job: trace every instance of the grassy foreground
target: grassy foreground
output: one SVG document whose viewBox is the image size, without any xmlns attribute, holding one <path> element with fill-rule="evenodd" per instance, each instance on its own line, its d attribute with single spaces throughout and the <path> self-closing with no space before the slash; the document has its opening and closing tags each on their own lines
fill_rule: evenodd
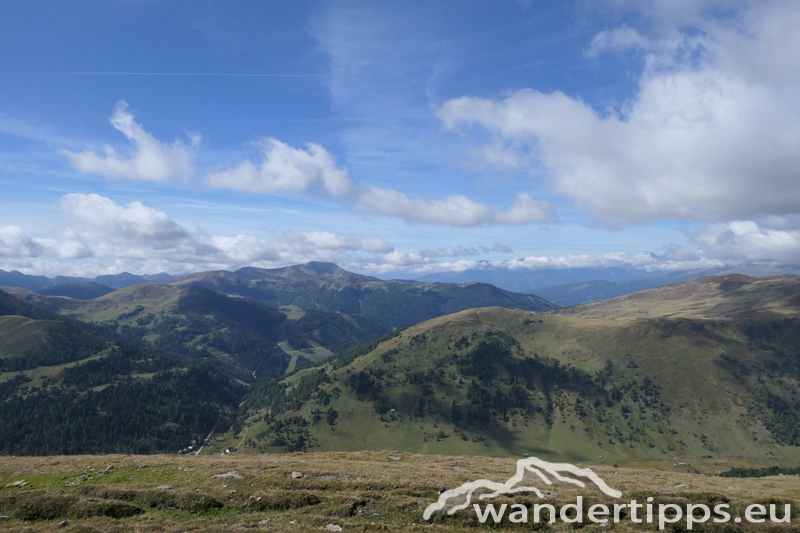
<svg viewBox="0 0 800 533">
<path fill-rule="evenodd" d="M 272 531 L 321 531 L 330 525 L 342 527 L 342 531 L 489 531 L 498 527 L 479 524 L 472 510 L 459 511 L 455 516 L 423 521 L 423 509 L 436 501 L 440 492 L 480 478 L 503 482 L 515 473 L 515 459 L 418 455 L 390 452 L 354 452 L 229 456 L 118 456 L 2 457 L 0 461 L 0 530 L 12 532 L 69 531 L 95 532 Z M 743 506 L 758 502 L 792 503 L 793 516 L 800 498 L 800 476 L 781 476 L 759 479 L 735 479 L 683 472 L 599 465 L 591 468 L 612 487 L 625 492 L 621 501 L 644 500 L 649 496 L 677 504 L 729 501 L 733 515 L 742 514 Z M 592 487 L 578 490 L 570 485 L 542 486 L 546 503 L 569 504 L 579 494 L 592 502 L 614 502 Z M 695 526 L 695 531 L 800 531 L 800 519 L 793 517 L 791 525 L 771 526 L 737 525 Z M 626 521 L 603 528 L 587 522 L 584 531 L 653 531 L 656 525 L 638 525 Z M 494 504 L 543 502 L 529 496 L 493 499 Z M 505 521 L 503 530 L 534 530 L 534 524 L 513 525 Z M 558 523 L 549 529 L 560 530 L 568 527 Z M 302 478 L 293 479 L 292 472 L 302 472 Z M 23 487 L 6 486 L 24 480 Z M 679 522 L 673 530 L 683 531 Z M 689 488 L 675 487 L 685 483 Z"/>
</svg>

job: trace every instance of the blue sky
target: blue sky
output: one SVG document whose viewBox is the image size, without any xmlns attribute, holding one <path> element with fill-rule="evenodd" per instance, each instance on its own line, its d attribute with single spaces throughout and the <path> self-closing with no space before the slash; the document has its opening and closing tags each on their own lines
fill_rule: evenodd
<svg viewBox="0 0 800 533">
<path fill-rule="evenodd" d="M 245 266 L 275 267 L 315 260 L 333 261 L 350 270 L 397 278 L 483 266 L 523 268 L 626 266 L 654 271 L 754 262 L 800 263 L 800 35 L 800 6 L 791 1 L 663 0 L 329 2 L 120 0 L 64 2 L 3 2 L 0 18 L 0 268 L 35 274 L 178 273 Z"/>
</svg>

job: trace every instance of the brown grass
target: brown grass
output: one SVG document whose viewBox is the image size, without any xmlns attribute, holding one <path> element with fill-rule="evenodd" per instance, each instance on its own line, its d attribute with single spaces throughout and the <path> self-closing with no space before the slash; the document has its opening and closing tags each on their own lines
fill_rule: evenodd
<svg viewBox="0 0 800 533">
<path fill-rule="evenodd" d="M 512 459 L 410 455 L 391 452 L 360 452 L 241 456 L 78 456 L 41 458 L 25 457 L 0 459 L 0 487 L 21 479 L 30 484 L 22 488 L 0 488 L 0 514 L 11 518 L 0 521 L 0 531 L 27 532 L 59 531 L 58 523 L 68 520 L 68 531 L 152 532 L 211 531 L 321 531 L 328 524 L 340 525 L 344 531 L 479 531 L 496 529 L 478 524 L 473 511 L 460 511 L 454 516 L 423 522 L 422 511 L 438 499 L 438 493 L 469 480 L 486 479 L 502 482 L 515 473 L 516 461 Z M 800 478 L 793 476 L 758 479 L 735 479 L 677 472 L 595 466 L 591 467 L 611 486 L 626 492 L 622 500 L 653 498 L 658 502 L 716 502 L 729 500 L 733 510 L 757 501 L 800 502 Z M 558 505 L 570 502 L 579 494 L 593 501 L 609 500 L 595 489 L 578 489 L 570 485 L 555 485 L 544 488 L 546 501 Z M 534 503 L 530 496 L 512 499 L 498 499 L 495 503 Z M 613 527 L 617 531 L 642 531 L 625 521 Z M 211 477 L 235 470 L 243 479 Z M 303 478 L 291 479 L 292 472 L 302 472 Z M 680 483 L 689 484 L 689 490 L 674 487 Z M 598 526 L 587 525 L 584 531 L 591 531 Z"/>
</svg>

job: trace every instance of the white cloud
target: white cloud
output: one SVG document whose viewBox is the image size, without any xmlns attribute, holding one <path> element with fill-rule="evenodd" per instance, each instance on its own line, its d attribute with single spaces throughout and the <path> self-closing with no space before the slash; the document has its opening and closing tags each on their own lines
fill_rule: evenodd
<svg viewBox="0 0 800 533">
<path fill-rule="evenodd" d="M 728 223 L 720 223 L 708 226 L 693 234 L 691 240 L 700 249 L 703 256 L 726 261 L 740 261 L 794 263 L 800 262 L 800 229 L 780 230 L 762 228 L 754 221 L 735 221 Z"/>
<path fill-rule="evenodd" d="M 270 137 L 261 143 L 264 158 L 258 167 L 248 160 L 229 170 L 209 173 L 207 182 L 210 186 L 248 192 L 260 193 L 305 192 L 316 189 L 325 194 L 336 196 L 347 193 L 352 186 L 347 170 L 338 168 L 332 155 L 318 144 L 309 143 L 306 150 L 295 148 Z"/>
<path fill-rule="evenodd" d="M 36 241 L 27 233 L 17 226 L 5 226 L 0 228 L 0 257 L 37 257 L 43 253 L 43 246 Z"/>
<path fill-rule="evenodd" d="M 58 231 L 57 238 L 35 238 L 16 226 L 0 227 L 0 269 L 16 269 L 35 274 L 88 276 L 125 271 L 141 273 L 166 271 L 175 274 L 220 269 L 233 270 L 245 265 L 271 268 L 314 261 L 328 261 L 358 270 L 384 273 L 394 271 L 423 273 L 499 268 L 518 270 L 615 267 L 638 269 L 648 272 L 696 269 L 750 262 L 800 263 L 800 220 L 796 217 L 770 218 L 763 225 L 750 220 L 709 225 L 690 235 L 690 241 L 699 251 L 671 244 L 663 255 L 649 253 L 572 254 L 557 256 L 532 255 L 508 260 L 435 262 L 436 258 L 478 255 L 478 250 L 460 245 L 416 252 L 397 251 L 391 243 L 376 235 L 343 236 L 331 232 L 269 231 L 271 239 L 249 235 L 221 236 L 188 231 L 165 213 L 134 201 L 124 206 L 96 194 L 69 194 L 62 197 L 60 205 L 70 222 Z M 491 252 L 514 253 L 509 247 L 498 241 Z"/>
<path fill-rule="evenodd" d="M 389 253 L 381 255 L 374 260 L 362 262 L 359 266 L 363 270 L 379 273 L 383 273 L 406 269 L 418 265 L 431 263 L 431 259 L 418 253 L 413 253 L 401 252 L 396 250 Z"/>
<path fill-rule="evenodd" d="M 303 241 L 312 247 L 323 249 L 359 250 L 368 252 L 379 253 L 388 253 L 394 251 L 392 244 L 382 238 L 375 235 L 369 236 L 359 236 L 348 238 L 328 232 L 306 232 L 288 231 L 279 234 L 282 239 L 288 242 L 299 242 Z"/>
<path fill-rule="evenodd" d="M 126 178 L 134 180 L 162 182 L 177 178 L 187 179 L 192 175 L 191 151 L 181 142 L 176 140 L 172 145 L 162 144 L 135 122 L 133 114 L 127 111 L 127 103 L 120 101 L 116 107 L 110 121 L 113 127 L 122 133 L 133 144 L 134 152 L 130 157 L 121 156 L 112 146 L 105 146 L 105 155 L 99 155 L 93 151 L 75 152 L 60 149 L 59 153 L 69 158 L 76 169 L 81 173 L 96 174 L 112 178 Z M 197 144 L 200 140 L 199 134 L 190 134 L 192 145 Z"/>
<path fill-rule="evenodd" d="M 308 232 L 271 230 L 275 240 L 268 240 L 246 235 L 239 235 L 234 237 L 214 236 L 210 241 L 229 258 L 230 262 L 242 265 L 248 265 L 260 262 L 278 263 L 282 265 L 304 263 L 310 261 L 350 262 L 354 259 L 352 252 L 362 251 L 367 253 L 382 254 L 394 252 L 392 244 L 380 237 L 374 235 L 368 236 L 359 235 L 352 237 L 346 237 L 328 232 Z"/>
<path fill-rule="evenodd" d="M 475 261 L 465 260 L 446 262 L 428 263 L 415 267 L 411 271 L 417 274 L 425 274 L 437 272 L 460 272 L 473 269 L 480 270 L 498 269 L 523 270 L 563 269 L 582 268 L 601 268 L 606 267 L 639 269 L 646 272 L 653 272 L 697 269 L 724 266 L 726 261 L 699 256 L 676 258 L 668 255 L 658 256 L 649 252 L 632 253 L 614 252 L 600 255 L 582 254 L 570 254 L 558 256 L 530 256 L 508 260 Z"/>
<path fill-rule="evenodd" d="M 616 28 L 612 30 L 603 31 L 597 34 L 590 44 L 586 52 L 589 57 L 595 57 L 602 52 L 609 50 L 621 50 L 635 47 L 648 48 L 651 46 L 650 41 L 635 30 L 623 24 L 620 28 Z"/>
<path fill-rule="evenodd" d="M 166 271 L 174 274 L 219 269 L 233 270 L 243 266 L 271 268 L 314 261 L 328 261 L 343 264 L 360 264 L 367 260 L 383 263 L 387 261 L 399 264 L 404 262 L 391 243 L 377 235 L 341 235 L 330 232 L 311 232 L 270 230 L 271 238 L 262 238 L 250 235 L 222 236 L 188 231 L 165 213 L 136 201 L 121 205 L 108 198 L 95 194 L 65 194 L 60 200 L 60 207 L 67 219 L 67 224 L 57 230 L 53 238 L 34 238 L 15 225 L 0 228 L 0 268 L 18 268 L 30 273 L 84 275 L 93 275 L 131 271 L 141 273 Z M 83 259 L 77 264 L 74 259 Z"/>
<path fill-rule="evenodd" d="M 356 208 L 368 212 L 375 212 L 399 218 L 408 222 L 469 227 L 484 224 L 520 224 L 550 220 L 551 216 L 549 203 L 537 201 L 524 192 L 518 194 L 509 210 L 493 211 L 486 205 L 473 201 L 461 194 L 447 195 L 443 200 L 434 200 L 422 198 L 411 198 L 395 190 L 369 186 L 356 198 Z"/>
<path fill-rule="evenodd" d="M 475 247 L 467 248 L 459 244 L 454 248 L 452 247 L 440 248 L 436 250 L 421 250 L 419 253 L 420 256 L 426 258 L 451 257 L 462 256 L 477 255 L 479 252 Z"/>
<path fill-rule="evenodd" d="M 649 43 L 629 29 L 599 35 L 593 46 L 596 51 L 633 45 L 647 48 L 646 67 L 639 81 L 639 92 L 617 112 L 598 113 L 586 103 L 557 91 L 549 94 L 524 89 L 499 100 L 465 97 L 448 100 L 437 113 L 446 128 L 460 131 L 478 124 L 494 136 L 489 145 L 495 151 L 499 142 L 510 151 L 526 148 L 548 168 L 551 189 L 589 207 L 596 219 L 606 225 L 632 224 L 648 220 L 702 220 L 711 222 L 800 213 L 800 98 L 800 56 L 795 52 L 800 46 L 800 4 L 787 2 L 762 3 L 725 22 L 702 21 L 699 36 L 669 34 L 660 41 Z M 491 158 L 496 164 L 504 159 L 494 154 Z"/>
<path fill-rule="evenodd" d="M 76 248 L 82 247 L 90 251 L 93 257 L 116 257 L 143 260 L 149 258 L 166 258 L 181 262 L 221 260 L 217 250 L 204 242 L 198 235 L 191 234 L 163 212 L 148 207 L 137 201 L 131 202 L 126 206 L 119 205 L 110 199 L 96 194 L 71 193 L 60 198 L 60 206 L 63 212 L 73 218 L 76 224 L 65 229 L 61 236 L 62 243 L 71 243 Z"/>
<path fill-rule="evenodd" d="M 310 232 L 270 229 L 266 238 L 244 234 L 232 236 L 206 234 L 201 231 L 190 232 L 164 212 L 134 201 L 123 206 L 101 195 L 72 193 L 63 196 L 59 203 L 67 222 L 51 238 L 34 238 L 20 228 L 13 226 L 0 228 L 0 268 L 18 269 L 35 274 L 88 276 L 125 271 L 140 273 L 168 272 L 175 274 L 221 269 L 232 270 L 245 266 L 272 268 L 312 261 L 327 261 L 361 271 L 384 272 L 404 270 L 417 266 L 431 264 L 436 258 L 480 255 L 476 248 L 459 245 L 415 252 L 399 251 L 387 240 L 377 235 L 341 235 L 326 231 Z M 493 249 L 502 253 L 512 252 L 505 244 L 497 243 Z"/>
<path fill-rule="evenodd" d="M 162 243 L 169 244 L 188 237 L 188 233 L 165 213 L 145 206 L 139 201 L 130 202 L 127 207 L 116 204 L 112 199 L 95 194 L 70 193 L 61 197 L 60 206 L 65 213 L 74 217 L 95 235 L 112 236 L 131 242 L 146 240 L 153 243 L 157 247 L 162 247 Z"/>
</svg>

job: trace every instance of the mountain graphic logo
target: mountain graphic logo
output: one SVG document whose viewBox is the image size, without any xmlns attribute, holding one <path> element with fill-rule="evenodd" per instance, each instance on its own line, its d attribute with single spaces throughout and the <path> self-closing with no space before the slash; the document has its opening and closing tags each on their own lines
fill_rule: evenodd
<svg viewBox="0 0 800 533">
<path fill-rule="evenodd" d="M 534 457 L 517 460 L 516 474 L 503 483 L 499 483 L 484 479 L 465 483 L 457 488 L 448 490 L 440 494 L 437 502 L 430 505 L 424 510 L 423 519 L 428 520 L 435 514 L 446 514 L 451 515 L 459 510 L 466 509 L 472 502 L 473 496 L 480 500 L 489 499 L 497 496 L 521 493 L 533 493 L 540 497 L 544 497 L 538 487 L 521 484 L 528 478 L 537 479 L 547 485 L 552 485 L 553 481 L 569 483 L 585 488 L 586 484 L 576 477 L 588 479 L 605 494 L 614 498 L 620 498 L 623 493 L 610 487 L 598 475 L 588 468 L 580 468 L 574 465 L 566 463 L 552 463 Z"/>
</svg>

